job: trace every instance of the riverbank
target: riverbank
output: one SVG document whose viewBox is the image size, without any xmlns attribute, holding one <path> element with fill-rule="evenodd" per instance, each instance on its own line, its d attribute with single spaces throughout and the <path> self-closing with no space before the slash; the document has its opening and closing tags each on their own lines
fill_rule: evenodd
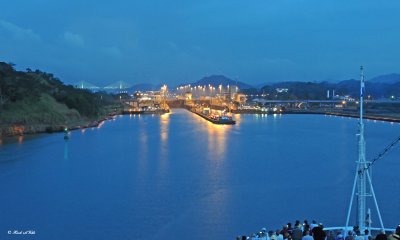
<svg viewBox="0 0 400 240">
<path fill-rule="evenodd" d="M 359 118 L 359 113 L 357 112 L 352 112 L 334 111 L 330 110 L 324 111 L 317 110 L 319 111 L 311 110 L 287 110 L 282 112 L 282 114 L 313 114 L 326 115 L 337 116 L 355 118 Z M 391 122 L 400 122 L 400 114 L 392 113 L 393 114 L 383 113 L 375 113 L 373 114 L 366 112 L 363 117 L 365 119 L 380 121 Z"/>
<path fill-rule="evenodd" d="M 96 119 L 82 119 L 64 123 L 54 124 L 18 124 L 0 125 L 0 137 L 8 137 L 19 136 L 29 134 L 29 135 L 34 134 L 48 133 L 63 132 L 65 128 L 72 130 L 96 127 L 104 121 L 112 119 L 116 116 L 130 114 L 162 114 L 167 113 L 170 111 L 161 110 L 157 111 L 123 111 L 110 113 L 107 116 Z M 326 115 L 346 117 L 355 118 L 359 117 L 358 113 L 350 113 L 335 111 L 307 110 L 289 109 L 277 112 L 266 112 L 259 110 L 237 110 L 232 112 L 236 114 L 272 114 L 276 113 L 283 114 L 307 114 Z M 365 119 L 390 122 L 396 122 L 400 123 L 400 115 L 396 114 L 390 115 L 373 115 L 366 113 L 364 116 Z M 192 112 L 203 117 L 205 117 L 193 111 Z M 191 110 L 186 108 L 187 110 Z"/>
<path fill-rule="evenodd" d="M 28 134 L 45 133 L 62 131 L 66 128 L 75 129 L 79 128 L 96 126 L 102 121 L 106 120 L 112 115 L 121 114 L 125 104 L 125 99 L 130 98 L 125 94 L 109 94 L 105 92 L 92 92 L 88 90 L 76 88 L 70 85 L 66 85 L 52 74 L 36 70 L 34 72 L 29 69 L 25 72 L 16 70 L 13 64 L 8 64 L 0 61 L 0 78 L 1 82 L 0 101 L 0 137 Z"/>
<path fill-rule="evenodd" d="M 159 109 L 161 110 L 149 111 L 124 111 L 114 112 L 107 115 L 107 116 L 96 119 L 82 119 L 78 121 L 74 121 L 70 122 L 55 124 L 18 124 L 0 125 L 0 138 L 5 137 L 9 137 L 25 135 L 29 134 L 29 135 L 46 133 L 50 133 L 63 132 L 67 128 L 68 130 L 72 130 L 88 128 L 97 127 L 103 122 L 114 118 L 119 115 L 142 114 L 162 114 L 171 112 L 167 110 Z"/>
<path fill-rule="evenodd" d="M 112 119 L 115 115 L 111 115 L 98 119 L 91 119 L 72 122 L 67 123 L 53 124 L 13 124 L 0 126 L 0 137 L 9 137 L 25 135 L 29 134 L 30 135 L 34 134 L 49 133 L 63 132 L 66 128 L 69 130 L 74 130 L 79 129 L 96 127 L 104 121 Z"/>
<path fill-rule="evenodd" d="M 359 118 L 359 113 L 355 111 L 346 111 L 348 112 L 342 111 L 326 110 L 304 109 L 300 110 L 296 109 L 287 109 L 280 111 L 265 111 L 253 109 L 244 109 L 240 110 L 233 110 L 232 113 L 239 114 L 311 114 L 324 115 L 339 116 L 344 117 Z M 391 122 L 400 122 L 400 114 L 395 113 L 379 112 L 370 113 L 369 112 L 364 113 L 364 118 L 371 120 Z"/>
<path fill-rule="evenodd" d="M 60 132 L 66 128 L 71 129 L 94 127 L 98 126 L 103 121 L 112 118 L 112 116 L 122 113 L 122 108 L 117 105 L 104 106 L 99 112 L 102 112 L 97 117 L 93 116 L 86 116 L 80 113 L 75 109 L 68 108 L 66 105 L 58 102 L 51 96 L 44 94 L 36 101 L 20 101 L 12 104 L 6 109 L 2 109 L 0 119 L 0 137 L 7 137 L 18 136 L 28 134 L 34 134 Z"/>
<path fill-rule="evenodd" d="M 128 109 L 130 110 L 125 110 L 121 113 L 122 115 L 139 114 L 161 114 L 168 113 L 171 111 L 168 109 L 163 109 L 147 110 L 134 110 Z"/>
</svg>

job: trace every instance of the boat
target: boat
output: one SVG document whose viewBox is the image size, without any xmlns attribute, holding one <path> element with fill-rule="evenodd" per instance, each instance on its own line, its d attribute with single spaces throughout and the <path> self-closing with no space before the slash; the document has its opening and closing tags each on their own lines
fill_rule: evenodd
<svg viewBox="0 0 400 240">
<path fill-rule="evenodd" d="M 231 118 L 233 117 L 227 116 L 211 115 L 209 116 L 205 116 L 205 118 L 210 118 L 209 122 L 210 121 L 216 124 L 224 124 L 229 125 L 236 124 L 236 121 Z"/>
<path fill-rule="evenodd" d="M 233 120 L 232 117 L 228 116 L 220 116 L 219 118 L 220 124 L 234 124 L 237 122 Z"/>
<path fill-rule="evenodd" d="M 232 125 L 236 124 L 236 121 L 231 118 L 233 117 L 226 115 L 217 115 L 210 113 L 204 113 L 201 111 L 199 111 L 194 108 L 193 107 L 190 111 L 211 122 L 215 124 L 226 125 Z"/>
</svg>

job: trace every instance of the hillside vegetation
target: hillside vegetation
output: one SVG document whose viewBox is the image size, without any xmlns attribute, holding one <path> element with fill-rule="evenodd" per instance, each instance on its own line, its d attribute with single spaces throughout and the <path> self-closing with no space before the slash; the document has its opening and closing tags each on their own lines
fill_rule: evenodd
<svg viewBox="0 0 400 240">
<path fill-rule="evenodd" d="M 65 85 L 57 78 L 52 74 L 43 72 L 38 70 L 32 71 L 28 68 L 26 72 L 20 71 L 16 71 L 13 64 L 0 62 L 0 135 L 10 135 L 14 134 L 13 129 L 16 125 L 25 132 L 38 132 L 56 130 L 60 127 L 65 126 L 75 126 L 88 124 L 92 121 L 96 121 L 108 115 L 111 111 L 115 111 L 120 105 L 115 96 L 104 93 L 95 93 Z"/>
<path fill-rule="evenodd" d="M 265 86 L 260 89 L 242 89 L 241 92 L 248 94 L 264 94 L 266 99 L 289 100 L 302 100 L 306 99 L 311 100 L 323 100 L 327 99 L 327 91 L 330 90 L 330 99 L 334 90 L 336 96 L 337 95 L 343 96 L 348 95 L 357 99 L 359 95 L 360 88 L 360 84 L 359 80 L 347 80 L 336 83 L 322 82 L 282 82 L 270 84 Z M 386 83 L 367 81 L 365 85 L 365 94 L 368 99 L 378 99 L 395 97 L 398 98 L 400 94 L 400 82 L 394 83 Z M 287 92 L 276 92 L 280 88 L 287 89 Z"/>
</svg>

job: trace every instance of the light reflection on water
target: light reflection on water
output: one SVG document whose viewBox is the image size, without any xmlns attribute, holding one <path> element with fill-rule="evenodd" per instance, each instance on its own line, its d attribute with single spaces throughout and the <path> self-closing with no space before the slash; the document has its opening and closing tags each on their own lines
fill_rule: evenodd
<svg viewBox="0 0 400 240">
<path fill-rule="evenodd" d="M 160 141 L 161 139 L 160 148 L 160 159 L 159 172 L 162 177 L 164 177 L 166 173 L 167 169 L 167 165 L 169 160 L 169 155 L 168 150 L 169 152 L 168 141 L 169 128 L 170 120 L 170 113 L 165 113 L 160 116 Z"/>
<path fill-rule="evenodd" d="M 23 143 L 24 137 L 22 136 L 18 136 L 18 143 L 21 144 Z"/>
<path fill-rule="evenodd" d="M 65 142 L 64 145 L 64 160 L 68 160 L 68 140 L 63 141 Z"/>
<path fill-rule="evenodd" d="M 264 226 L 274 228 L 298 218 L 315 218 L 328 225 L 338 225 L 343 223 L 354 174 L 357 145 L 355 135 L 357 128 L 356 119 L 307 115 L 233 115 L 238 124 L 231 126 L 215 125 L 185 110 L 173 110 L 171 114 L 158 115 L 135 115 L 115 118 L 96 129 L 73 131 L 69 141 L 64 141 L 63 134 L 53 134 L 31 139 L 27 135 L 20 144 L 18 137 L 13 138 L 14 144 L 0 144 L 0 158 L 9 160 L 7 164 L 0 161 L 0 190 L 8 194 L 0 196 L 2 218 L 12 225 L 35 223 L 36 230 L 41 231 L 44 239 L 76 239 L 77 232 L 84 239 L 153 239 L 168 238 L 172 233 L 175 238 L 209 239 L 233 239 L 236 235 L 255 231 Z M 400 210 L 399 199 L 385 198 L 387 193 L 400 187 L 393 169 L 400 168 L 395 156 L 399 153 L 398 149 L 374 168 L 375 191 L 378 195 L 385 221 L 393 225 Z M 372 156 L 386 146 L 400 131 L 400 124 L 382 123 L 371 121 L 367 125 L 368 155 Z M 335 208 L 325 207 L 334 202 Z M 66 234 L 65 225 L 70 230 Z"/>
<path fill-rule="evenodd" d="M 138 160 L 139 166 L 137 174 L 138 176 L 142 176 L 146 174 L 147 172 L 148 161 L 149 161 L 148 157 L 149 147 L 148 136 L 147 121 L 143 120 L 139 113 L 138 117 L 138 121 L 134 123 L 138 123 L 139 137 L 138 135 L 139 141 L 136 155 Z"/>
<path fill-rule="evenodd" d="M 224 160 L 224 159 L 226 155 L 226 136 L 227 128 L 232 127 L 230 126 L 222 125 L 218 125 L 211 123 L 207 121 L 207 126 L 205 127 L 208 134 L 207 136 L 208 138 L 208 149 L 207 154 L 208 152 L 209 159 L 214 159 L 212 160 L 219 161 Z"/>
<path fill-rule="evenodd" d="M 160 116 L 160 120 L 161 134 L 161 139 L 163 143 L 165 143 L 167 142 L 168 134 L 169 120 L 170 113 L 165 113 Z"/>
</svg>

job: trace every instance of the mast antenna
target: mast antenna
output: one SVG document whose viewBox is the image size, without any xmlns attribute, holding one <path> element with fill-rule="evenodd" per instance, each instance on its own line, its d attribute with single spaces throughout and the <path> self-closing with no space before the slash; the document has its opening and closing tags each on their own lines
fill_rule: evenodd
<svg viewBox="0 0 400 240">
<path fill-rule="evenodd" d="M 346 225 L 346 231 L 348 227 L 351 211 L 353 201 L 355 194 L 357 197 L 357 214 L 356 223 L 359 227 L 360 231 L 364 231 L 365 229 L 370 228 L 371 215 L 369 210 L 366 205 L 367 201 L 367 197 L 372 196 L 375 204 L 381 226 L 383 230 L 385 229 L 383 223 L 373 187 L 370 173 L 371 169 L 366 167 L 371 165 L 371 163 L 366 161 L 366 145 L 364 135 L 363 107 L 363 102 L 365 86 L 364 69 L 362 65 L 360 68 L 360 95 L 359 106 L 360 104 L 359 122 L 358 124 L 359 130 L 358 134 L 359 138 L 358 147 L 359 145 L 359 155 L 357 163 L 357 168 L 354 180 L 352 193 L 347 216 Z M 357 194 L 355 191 L 357 186 Z"/>
</svg>

